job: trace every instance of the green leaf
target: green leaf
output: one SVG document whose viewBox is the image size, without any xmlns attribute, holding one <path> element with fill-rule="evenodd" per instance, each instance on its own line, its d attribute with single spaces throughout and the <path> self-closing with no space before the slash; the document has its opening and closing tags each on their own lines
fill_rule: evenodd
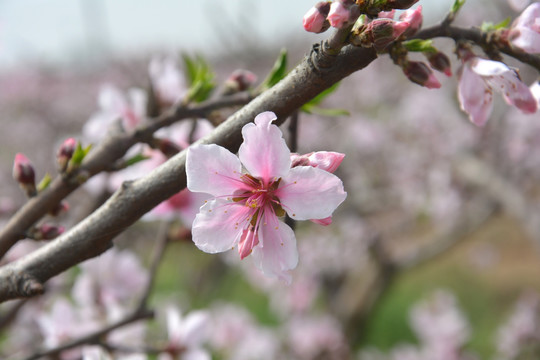
<svg viewBox="0 0 540 360">
<path fill-rule="evenodd" d="M 125 166 L 123 167 L 128 167 L 145 160 L 149 159 L 149 157 L 144 155 L 141 153 L 140 153 L 126 160 L 125 161 L 123 165 Z"/>
<path fill-rule="evenodd" d="M 465 4 L 466 0 L 455 0 L 453 6 L 452 4 L 451 12 L 455 14 L 459 11 L 464 4 Z"/>
<path fill-rule="evenodd" d="M 79 141 L 71 159 L 70 160 L 70 167 L 76 166 L 80 165 L 90 150 L 92 146 L 91 144 L 86 147 L 87 148 L 82 148 L 81 144 Z"/>
<path fill-rule="evenodd" d="M 49 173 L 46 173 L 42 179 L 37 186 L 37 191 L 40 192 L 44 190 L 49 186 L 52 181 L 52 178 Z"/>
<path fill-rule="evenodd" d="M 276 84 L 282 79 L 284 78 L 287 73 L 287 51 L 284 49 L 282 49 L 278 58 L 275 62 L 267 78 L 262 82 L 261 87 L 264 90 L 268 89 L 272 87 Z"/>
<path fill-rule="evenodd" d="M 415 52 L 437 52 L 437 50 L 433 45 L 433 40 L 428 40 L 415 39 L 403 42 L 403 44 L 408 51 Z"/>
<path fill-rule="evenodd" d="M 309 105 L 311 106 L 318 105 L 328 96 L 337 90 L 340 84 L 340 82 L 338 82 L 333 85 L 319 94 L 311 100 L 304 105 L 304 106 Z"/>
<path fill-rule="evenodd" d="M 194 58 L 184 53 L 182 56 L 184 64 L 184 70 L 186 78 L 187 78 L 189 87 L 188 92 L 184 101 L 187 103 L 192 102 L 201 102 L 207 99 L 215 88 L 215 75 L 210 66 L 202 57 L 198 55 Z"/>
<path fill-rule="evenodd" d="M 511 17 L 508 17 L 496 25 L 491 22 L 486 22 L 482 23 L 481 28 L 482 31 L 485 32 L 493 31 L 506 28 L 508 27 L 511 21 Z"/>
<path fill-rule="evenodd" d="M 314 105 L 306 104 L 302 106 L 301 110 L 309 114 L 313 114 L 317 115 L 333 117 L 342 116 L 349 116 L 350 114 L 347 110 L 341 109 L 332 109 L 322 108 Z"/>
</svg>

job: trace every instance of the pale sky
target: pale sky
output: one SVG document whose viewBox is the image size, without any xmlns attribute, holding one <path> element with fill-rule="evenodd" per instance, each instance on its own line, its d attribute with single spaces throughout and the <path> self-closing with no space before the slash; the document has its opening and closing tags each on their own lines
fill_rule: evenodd
<svg viewBox="0 0 540 360">
<path fill-rule="evenodd" d="M 318 40 L 316 36 L 306 33 L 302 28 L 302 16 L 317 0 L 229 0 L 225 1 L 209 0 L 190 1 L 182 0 L 0 0 L 0 68 L 8 68 L 19 63 L 43 61 L 50 63 L 96 57 L 103 54 L 122 55 L 144 53 L 155 51 L 199 50 L 206 52 L 234 45 L 235 42 L 259 39 L 279 45 L 283 36 L 297 36 L 313 42 Z M 453 0 L 422 0 L 426 16 L 440 14 L 441 10 L 449 8 Z"/>
</svg>

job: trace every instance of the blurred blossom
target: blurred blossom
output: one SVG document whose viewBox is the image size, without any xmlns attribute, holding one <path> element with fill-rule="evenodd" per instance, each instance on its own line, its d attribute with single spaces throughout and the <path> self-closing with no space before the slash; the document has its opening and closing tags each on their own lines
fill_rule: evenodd
<svg viewBox="0 0 540 360">
<path fill-rule="evenodd" d="M 187 91 L 186 82 L 182 73 L 177 66 L 177 60 L 172 57 L 165 57 L 163 58 L 153 57 L 149 64 L 149 73 L 153 88 L 159 104 L 163 107 L 168 107 L 178 102 L 186 95 Z"/>
<path fill-rule="evenodd" d="M 538 345 L 540 342 L 540 296 L 535 292 L 529 292 L 522 295 L 518 300 L 513 311 L 508 320 L 499 330 L 496 343 L 498 350 L 498 354 L 502 360 L 518 359 L 518 355 L 523 351 L 528 351 L 532 350 L 536 352 L 530 355 L 536 359 L 540 354 L 540 348 Z"/>
<path fill-rule="evenodd" d="M 534 2 L 533 4 L 529 5 L 513 23 L 509 31 L 509 36 L 511 44 L 528 53 L 535 54 L 540 53 L 540 2 Z"/>
<path fill-rule="evenodd" d="M 146 115 L 147 95 L 142 89 L 129 89 L 127 97 L 118 89 L 112 85 L 104 85 L 100 90 L 98 98 L 99 111 L 92 116 L 84 125 L 82 131 L 82 135 L 86 142 L 96 143 L 103 139 L 112 125 L 119 121 L 124 131 L 130 131 L 143 122 Z"/>
<path fill-rule="evenodd" d="M 455 298 L 451 293 L 441 290 L 433 294 L 430 298 L 413 307 L 410 314 L 411 324 L 421 343 L 428 352 L 432 354 L 431 360 L 445 360 L 460 359 L 460 353 L 462 348 L 469 339 L 470 333 L 469 324 L 457 306 L 457 302 Z"/>
<path fill-rule="evenodd" d="M 186 360 L 210 360 L 211 356 L 206 350 L 202 348 L 202 345 L 208 338 L 210 327 L 210 319 L 209 314 L 205 311 L 192 311 L 190 314 L 183 318 L 179 310 L 174 307 L 170 306 L 165 308 L 168 334 L 168 342 L 166 347 L 166 351 L 159 354 L 158 359 L 163 360 L 181 359 Z"/>
<path fill-rule="evenodd" d="M 212 327 L 210 343 L 213 349 L 223 355 L 225 359 L 244 360 L 273 360 L 278 358 L 279 343 L 278 339 L 271 330 L 257 325 L 249 312 L 243 308 L 236 305 L 221 304 L 214 307 L 212 311 Z"/>
<path fill-rule="evenodd" d="M 326 316 L 314 317 L 304 316 L 292 318 L 287 325 L 287 334 L 288 346 L 295 356 L 294 358 L 300 360 L 322 359 L 335 360 L 346 359 L 348 352 L 348 347 L 340 326 L 337 320 L 327 315 Z"/>
<path fill-rule="evenodd" d="M 148 273 L 141 265 L 138 259 L 134 254 L 127 250 L 120 251 L 114 248 L 95 258 L 87 261 L 81 264 L 81 271 L 74 284 L 72 292 L 73 297 L 79 305 L 88 309 L 111 306 L 111 311 L 115 306 L 128 304 L 136 299 L 142 292 L 148 280 Z"/>
<path fill-rule="evenodd" d="M 68 341 L 87 334 L 96 329 L 96 324 L 83 320 L 75 308 L 65 299 L 58 299 L 53 305 L 49 313 L 42 313 L 37 318 L 37 322 L 43 335 L 45 347 L 50 348 L 56 347 Z M 80 349 L 76 348 L 61 353 L 61 359 L 76 359 L 80 357 Z"/>
<path fill-rule="evenodd" d="M 102 347 L 95 345 L 91 345 L 87 346 L 84 346 L 82 350 L 82 360 L 146 360 L 148 357 L 144 354 L 116 354 L 114 357 L 104 349 Z"/>
</svg>

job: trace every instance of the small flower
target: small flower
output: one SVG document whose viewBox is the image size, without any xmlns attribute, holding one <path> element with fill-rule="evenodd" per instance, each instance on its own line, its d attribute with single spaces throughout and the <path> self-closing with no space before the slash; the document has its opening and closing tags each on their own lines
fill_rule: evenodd
<svg viewBox="0 0 540 360">
<path fill-rule="evenodd" d="M 172 105 L 181 100 L 187 93 L 187 88 L 183 73 L 177 68 L 176 60 L 172 57 L 167 57 L 163 59 L 155 58 L 150 61 L 149 68 L 149 73 L 154 91 L 160 106 L 167 107 Z"/>
<path fill-rule="evenodd" d="M 493 90 L 500 92 L 507 103 L 511 105 L 515 106 L 523 112 L 531 114 L 536 112 L 537 108 L 537 102 L 528 86 L 521 81 L 516 71 L 510 68 L 501 62 L 484 59 L 474 56 L 470 56 L 466 55 L 461 68 L 458 74 L 459 81 L 458 92 L 458 96 L 461 107 L 469 116 L 471 122 L 479 126 L 483 126 L 487 121 L 492 110 Z"/>
<path fill-rule="evenodd" d="M 211 360 L 210 354 L 201 347 L 202 343 L 207 340 L 209 333 L 210 318 L 208 313 L 204 311 L 197 311 L 191 312 L 188 316 L 183 319 L 180 312 L 175 307 L 168 307 L 166 310 L 166 315 L 168 334 L 168 342 L 166 351 L 160 354 L 158 360 L 183 359 L 188 359 Z"/>
<path fill-rule="evenodd" d="M 247 124 L 242 130 L 244 142 L 240 147 L 238 157 L 218 145 L 194 145 L 188 149 L 186 167 L 188 189 L 194 192 L 203 192 L 213 195 L 214 199 L 206 202 L 197 215 L 192 228 L 193 240 L 200 249 L 209 253 L 223 252 L 237 246 L 242 259 L 252 253 L 257 266 L 268 276 L 275 276 L 290 281 L 290 276 L 285 272 L 296 267 L 298 259 L 295 236 L 291 228 L 278 218 L 287 214 L 294 220 L 324 219 L 329 217 L 346 196 L 340 179 L 326 171 L 309 166 L 299 166 L 291 168 L 290 152 L 286 145 L 279 128 L 270 123 L 277 118 L 273 112 L 264 112 L 257 116 L 254 123 Z M 242 174 L 242 165 L 248 172 Z"/>
<path fill-rule="evenodd" d="M 528 53 L 540 53 L 540 2 L 535 2 L 526 8 L 518 18 L 513 23 L 509 34 L 509 38 L 512 45 Z"/>
<path fill-rule="evenodd" d="M 330 2 L 326 1 L 321 1 L 313 7 L 304 15 L 303 22 L 303 26 L 306 31 L 315 33 L 319 33 L 323 32 L 329 28 L 330 24 L 326 19 L 329 13 L 330 9 Z"/>
</svg>

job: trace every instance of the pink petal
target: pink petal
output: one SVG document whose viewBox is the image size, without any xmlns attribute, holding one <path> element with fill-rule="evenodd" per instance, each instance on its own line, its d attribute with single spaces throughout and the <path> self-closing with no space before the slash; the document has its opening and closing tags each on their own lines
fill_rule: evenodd
<svg viewBox="0 0 540 360">
<path fill-rule="evenodd" d="M 521 27 L 525 27 L 532 28 L 537 26 L 537 22 L 540 17 L 540 2 L 535 2 L 526 8 L 521 14 L 514 22 L 512 25 L 512 28 Z"/>
<path fill-rule="evenodd" d="M 521 81 L 515 71 L 507 67 L 504 64 L 492 61 L 488 61 L 491 63 L 499 63 L 497 72 L 494 65 L 492 68 L 494 75 L 485 77 L 484 80 L 494 90 L 501 93 L 506 102 L 510 105 L 514 105 L 525 113 L 534 113 L 537 109 L 537 103 L 528 86 Z M 474 64 L 472 68 L 476 73 Z M 487 61 L 483 61 L 484 65 Z"/>
<path fill-rule="evenodd" d="M 186 161 L 187 186 L 190 191 L 197 192 L 204 192 L 216 196 L 222 196 L 231 195 L 237 190 L 242 188 L 243 184 L 240 180 L 242 167 L 238 158 L 226 149 L 215 144 L 207 145 L 201 145 L 197 144 L 192 146 L 188 149 Z"/>
<path fill-rule="evenodd" d="M 214 253 L 223 252 L 232 249 L 234 245 L 238 242 L 242 233 L 242 223 L 240 220 L 248 208 L 233 202 L 219 199 L 213 199 L 202 206 L 193 223 L 192 230 L 192 235 L 193 241 L 198 248 L 207 253 Z"/>
<path fill-rule="evenodd" d="M 332 222 L 332 216 L 329 216 L 329 217 L 322 219 L 311 219 L 310 221 L 317 224 L 321 225 L 326 226 L 330 225 Z"/>
<path fill-rule="evenodd" d="M 458 97 L 460 103 L 461 109 L 469 115 L 470 121 L 478 126 L 484 126 L 488 119 L 493 107 L 492 100 L 492 93 L 485 83 L 482 77 L 472 71 L 468 64 L 464 64 L 459 74 Z"/>
<path fill-rule="evenodd" d="M 239 152 L 239 157 L 243 165 L 252 176 L 259 178 L 266 182 L 275 177 L 277 178 L 282 177 L 288 172 L 291 163 L 290 156 L 290 152 L 282 136 L 282 133 L 278 127 L 270 123 L 277 118 L 273 112 L 264 112 L 256 116 L 254 123 L 246 124 L 242 130 L 244 141 L 240 147 Z"/>
<path fill-rule="evenodd" d="M 288 215 L 295 220 L 324 219 L 331 216 L 333 212 L 346 198 L 342 181 L 336 176 L 323 170 L 307 166 L 300 166 L 291 169 L 288 175 L 282 178 L 279 188 L 276 193 Z"/>
<path fill-rule="evenodd" d="M 517 47 L 526 52 L 531 54 L 535 54 L 540 53 L 540 33 L 529 28 L 523 27 L 519 27 L 512 30 L 512 34 L 511 43 L 513 46 Z"/>
<path fill-rule="evenodd" d="M 283 222 L 279 221 L 277 226 L 271 225 L 262 225 L 259 230 L 259 236 L 261 244 L 253 249 L 252 256 L 256 265 L 261 269 L 266 276 L 277 277 L 289 283 L 291 282 L 291 276 L 286 271 L 296 268 L 298 261 L 298 255 L 295 236 L 293 230 Z"/>
<path fill-rule="evenodd" d="M 183 345 L 190 348 L 200 346 L 202 342 L 204 342 L 208 336 L 210 321 L 209 314 L 205 311 L 192 311 L 185 317 L 184 322 L 182 327 L 183 341 Z"/>
<path fill-rule="evenodd" d="M 331 4 L 329 13 L 327 19 L 330 23 L 332 27 L 340 28 L 347 24 L 349 20 L 350 16 L 350 10 L 346 7 L 339 1 L 336 1 Z"/>
<path fill-rule="evenodd" d="M 310 162 L 310 166 L 316 167 L 331 173 L 335 172 L 343 160 L 345 156 L 345 154 L 334 152 L 320 151 L 312 153 L 309 157 Z"/>
</svg>

